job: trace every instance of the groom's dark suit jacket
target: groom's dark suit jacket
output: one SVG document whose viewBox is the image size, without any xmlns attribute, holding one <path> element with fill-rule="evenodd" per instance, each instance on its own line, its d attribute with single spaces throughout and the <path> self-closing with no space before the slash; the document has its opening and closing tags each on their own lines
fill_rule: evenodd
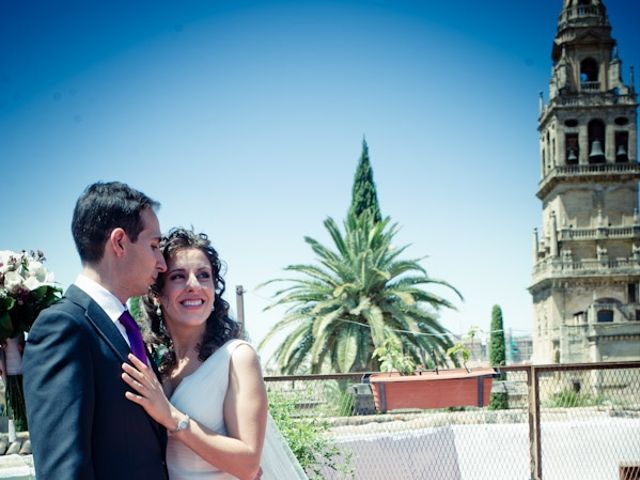
<svg viewBox="0 0 640 480">
<path fill-rule="evenodd" d="M 126 385 L 121 378 L 121 366 L 130 350 L 123 336 L 105 312 L 85 293 L 75 286 L 70 286 L 62 300 L 41 313 L 28 335 L 24 356 L 24 386 L 28 420 L 37 480 L 109 479 L 114 480 L 166 479 L 165 451 L 166 447 L 166 431 L 146 414 L 142 408 L 125 398 Z"/>
</svg>

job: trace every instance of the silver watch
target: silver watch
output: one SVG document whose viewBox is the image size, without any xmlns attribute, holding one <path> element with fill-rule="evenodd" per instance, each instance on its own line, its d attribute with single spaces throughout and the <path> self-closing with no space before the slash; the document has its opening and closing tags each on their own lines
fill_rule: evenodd
<svg viewBox="0 0 640 480">
<path fill-rule="evenodd" d="M 180 420 L 175 429 L 168 432 L 171 434 L 175 434 L 179 432 L 188 428 L 189 424 L 190 418 L 188 414 L 185 414 L 185 415 L 182 420 Z"/>
</svg>

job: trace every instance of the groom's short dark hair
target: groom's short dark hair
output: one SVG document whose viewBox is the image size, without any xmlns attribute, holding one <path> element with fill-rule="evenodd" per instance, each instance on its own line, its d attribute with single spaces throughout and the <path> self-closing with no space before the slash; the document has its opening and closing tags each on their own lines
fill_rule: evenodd
<svg viewBox="0 0 640 480">
<path fill-rule="evenodd" d="M 113 229 L 120 227 L 124 229 L 131 241 L 135 242 L 144 226 L 140 213 L 147 208 L 155 210 L 161 205 L 143 193 L 121 182 L 96 182 L 86 188 L 77 201 L 74 211 L 71 228 L 73 236 L 82 263 L 95 263 L 100 261 L 104 254 L 105 243 Z"/>
</svg>

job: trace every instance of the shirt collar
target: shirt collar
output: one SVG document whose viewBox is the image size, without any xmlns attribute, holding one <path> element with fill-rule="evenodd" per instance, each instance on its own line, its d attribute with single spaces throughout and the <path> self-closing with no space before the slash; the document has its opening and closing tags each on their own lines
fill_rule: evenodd
<svg viewBox="0 0 640 480">
<path fill-rule="evenodd" d="M 112 321 L 117 321 L 125 309 L 125 307 L 114 295 L 101 285 L 93 280 L 82 274 L 79 274 L 74 283 L 74 284 L 88 295 L 102 308 Z"/>
</svg>

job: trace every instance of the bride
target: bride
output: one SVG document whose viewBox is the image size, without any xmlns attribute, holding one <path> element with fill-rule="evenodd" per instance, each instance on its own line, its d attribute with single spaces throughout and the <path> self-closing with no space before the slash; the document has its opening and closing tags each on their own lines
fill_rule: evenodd
<svg viewBox="0 0 640 480">
<path fill-rule="evenodd" d="M 159 275 L 150 295 L 143 299 L 146 313 L 150 319 L 149 343 L 154 347 L 162 381 L 161 385 L 151 368 L 132 355 L 128 356 L 131 364 L 124 364 L 122 378 L 134 391 L 126 393 L 127 398 L 143 407 L 147 413 L 166 428 L 168 433 L 167 462 L 170 480 L 225 479 L 246 479 L 283 480 L 307 478 L 268 414 L 267 395 L 257 354 L 248 343 L 239 339 L 239 327 L 228 315 L 229 304 L 221 298 L 225 288 L 218 255 L 205 234 L 183 229 L 173 229 L 162 241 L 160 248 L 167 263 L 167 271 Z"/>
</svg>

